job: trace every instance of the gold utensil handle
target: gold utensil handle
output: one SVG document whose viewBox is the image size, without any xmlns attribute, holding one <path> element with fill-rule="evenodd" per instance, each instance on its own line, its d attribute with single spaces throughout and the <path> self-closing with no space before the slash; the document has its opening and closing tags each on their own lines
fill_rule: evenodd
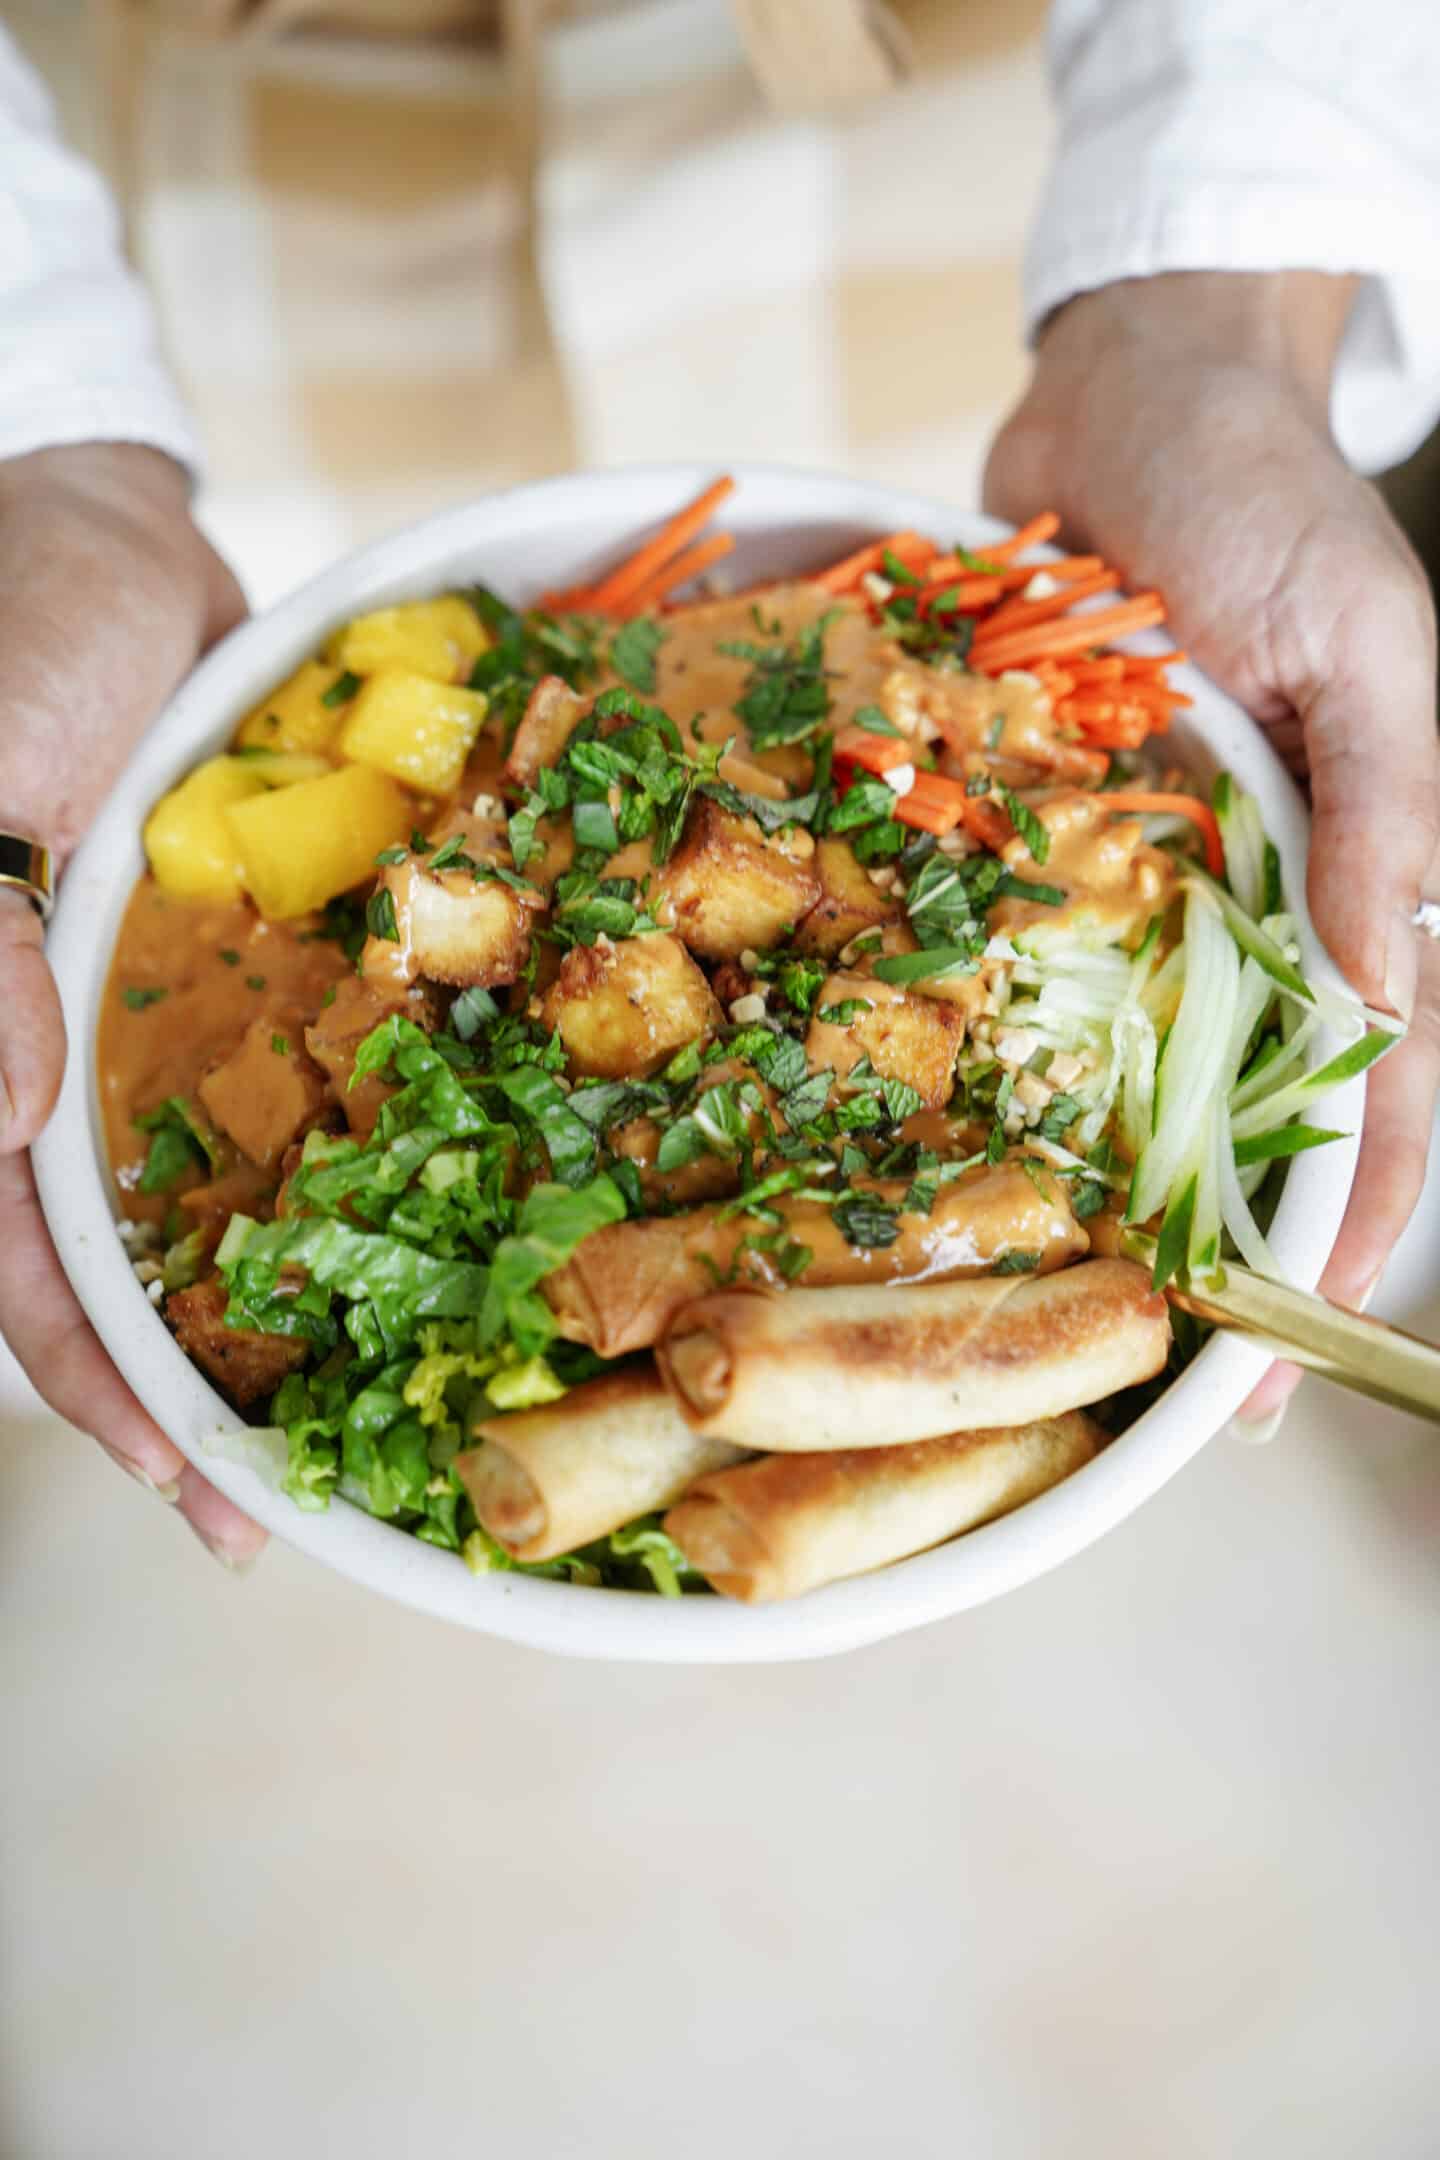
<svg viewBox="0 0 1440 2160">
<path fill-rule="evenodd" d="M 1233 1331 L 1337 1384 L 1440 1424 L 1440 1348 L 1380 1321 L 1345 1310 L 1316 1295 L 1298 1291 L 1226 1261 L 1204 1284 L 1169 1285 L 1166 1294 L 1176 1307 L 1214 1325 Z M 1139 1231 L 1127 1230 L 1121 1240 L 1125 1256 L 1152 1268 L 1156 1241 Z"/>
</svg>

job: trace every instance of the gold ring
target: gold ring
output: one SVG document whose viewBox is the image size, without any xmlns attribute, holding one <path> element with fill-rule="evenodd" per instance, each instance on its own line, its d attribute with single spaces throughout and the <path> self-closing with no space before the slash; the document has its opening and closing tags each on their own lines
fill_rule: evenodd
<svg viewBox="0 0 1440 2160">
<path fill-rule="evenodd" d="M 40 842 L 0 830 L 0 888 L 11 888 L 24 894 L 36 909 L 43 922 L 48 923 L 54 906 L 54 889 L 50 851 Z"/>
</svg>

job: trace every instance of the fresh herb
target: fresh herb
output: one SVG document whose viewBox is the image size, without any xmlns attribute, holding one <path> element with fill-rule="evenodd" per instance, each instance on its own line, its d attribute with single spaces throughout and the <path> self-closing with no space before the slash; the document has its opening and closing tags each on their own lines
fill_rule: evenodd
<svg viewBox="0 0 1440 2160">
<path fill-rule="evenodd" d="M 271 1035 L 270 1046 L 272 1053 L 282 1057 L 288 1057 L 290 1053 L 290 1044 L 286 1035 L 276 1032 Z"/>
<path fill-rule="evenodd" d="M 900 1233 L 900 1209 L 874 1193 L 851 1190 L 835 1203 L 833 1219 L 848 1243 L 857 1248 L 882 1249 L 895 1243 Z"/>
<path fill-rule="evenodd" d="M 324 707 L 334 710 L 352 700 L 361 687 L 361 677 L 348 669 L 340 674 L 321 696 L 321 702 Z"/>
<path fill-rule="evenodd" d="M 1016 830 L 1036 864 L 1042 866 L 1047 861 L 1050 849 L 1050 835 L 1043 822 L 1029 806 L 1023 803 L 1013 790 L 1003 785 L 997 785 L 996 791 Z"/>
<path fill-rule="evenodd" d="M 893 724 L 881 708 L 873 703 L 868 703 L 859 707 L 851 717 L 851 724 L 868 733 L 900 740 L 904 739 L 901 730 Z"/>
<path fill-rule="evenodd" d="M 375 858 L 376 867 L 393 866 L 406 862 L 409 858 L 411 851 L 409 847 L 402 845 L 396 845 L 380 851 Z"/>
<path fill-rule="evenodd" d="M 122 991 L 122 1000 L 127 1009 L 133 1012 L 140 1012 L 165 999 L 169 993 L 166 987 L 125 987 Z"/>
<path fill-rule="evenodd" d="M 1051 1097 L 1037 1129 L 1039 1138 L 1054 1143 L 1062 1143 L 1071 1126 L 1081 1114 L 1082 1106 L 1079 1101 L 1065 1093 L 1057 1093 Z"/>
<path fill-rule="evenodd" d="M 232 967 L 240 965 L 242 956 L 239 951 L 232 948 L 220 948 L 218 956 L 225 965 Z"/>
<path fill-rule="evenodd" d="M 1002 711 L 995 714 L 988 725 L 984 745 L 988 751 L 993 751 L 999 747 L 1005 724 L 1005 715 Z"/>
<path fill-rule="evenodd" d="M 872 1001 L 861 998 L 849 998 L 832 1005 L 821 1008 L 816 1016 L 821 1024 L 848 1026 L 857 1018 L 875 1009 Z"/>
<path fill-rule="evenodd" d="M 245 977 L 245 986 L 253 992 L 263 992 L 267 987 L 267 978 L 259 974 L 252 974 Z"/>
<path fill-rule="evenodd" d="M 499 1009 L 490 991 L 477 985 L 466 988 L 456 997 L 450 1009 L 449 1024 L 455 1035 L 463 1042 L 470 1042 L 481 1028 L 497 1018 Z"/>
<path fill-rule="evenodd" d="M 610 649 L 609 662 L 611 669 L 635 690 L 648 696 L 656 689 L 656 656 L 668 634 L 655 619 L 641 617 L 626 623 L 616 635 Z"/>
<path fill-rule="evenodd" d="M 992 1263 L 990 1271 L 994 1276 L 1034 1272 L 1040 1264 L 1041 1255 L 1038 1251 L 1015 1248 L 1010 1248 Z"/>
<path fill-rule="evenodd" d="M 840 611 L 832 608 L 789 643 L 760 644 L 752 641 L 723 641 L 716 647 L 721 653 L 748 661 L 752 667 L 742 696 L 733 709 L 746 726 L 751 745 L 756 751 L 801 742 L 813 735 L 830 712 L 831 700 L 823 662 L 824 633 Z"/>
<path fill-rule="evenodd" d="M 155 1110 L 133 1119 L 137 1128 L 151 1136 L 145 1164 L 138 1182 L 138 1190 L 146 1195 L 170 1191 L 183 1174 L 199 1166 L 214 1170 L 218 1161 L 218 1142 L 196 1108 L 178 1095 L 166 1098 Z"/>
<path fill-rule="evenodd" d="M 921 981 L 973 974 L 978 970 L 978 960 L 972 947 L 968 946 L 939 946 L 909 954 L 884 956 L 873 962 L 873 971 L 878 979 L 897 985 L 906 985 Z"/>
<path fill-rule="evenodd" d="M 388 888 L 382 887 L 371 896 L 365 907 L 365 923 L 370 934 L 377 939 L 399 943 L 399 933 L 393 896 Z"/>
</svg>

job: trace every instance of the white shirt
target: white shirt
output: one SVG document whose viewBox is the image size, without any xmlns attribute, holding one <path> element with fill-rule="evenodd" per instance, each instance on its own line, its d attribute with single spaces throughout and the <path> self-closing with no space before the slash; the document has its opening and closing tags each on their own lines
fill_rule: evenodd
<svg viewBox="0 0 1440 2160">
<path fill-rule="evenodd" d="M 1059 142 L 1032 235 L 1026 271 L 1026 314 L 1030 332 L 1067 297 L 1119 279 L 1187 269 L 1311 269 L 1364 276 L 1337 365 L 1331 417 L 1342 449 L 1362 470 L 1378 470 L 1409 454 L 1440 412 L 1440 0 L 1054 0 L 1048 45 L 1059 116 Z"/>
<path fill-rule="evenodd" d="M 47 93 L 5 32 L 0 29 L 0 460 L 40 448 L 93 440 L 144 442 L 194 468 L 197 445 L 180 396 L 160 357 L 153 313 L 143 289 L 123 261 L 114 204 L 95 172 L 60 143 Z"/>
<path fill-rule="evenodd" d="M 1342 345 L 1333 401 L 1337 436 L 1350 459 L 1372 471 L 1406 454 L 1440 415 L 1440 137 L 1433 120 L 1440 79 L 1440 0 L 1054 0 L 1049 45 L 1060 118 L 1059 147 L 1041 204 L 1026 268 L 1028 330 L 1071 296 L 1114 280 L 1178 269 L 1313 269 L 1357 273 L 1365 279 Z M 0 457 L 87 439 L 145 441 L 194 466 L 197 449 L 178 394 L 162 362 L 148 300 L 121 258 L 114 209 L 98 177 L 59 143 L 45 90 L 0 30 Z"/>
</svg>

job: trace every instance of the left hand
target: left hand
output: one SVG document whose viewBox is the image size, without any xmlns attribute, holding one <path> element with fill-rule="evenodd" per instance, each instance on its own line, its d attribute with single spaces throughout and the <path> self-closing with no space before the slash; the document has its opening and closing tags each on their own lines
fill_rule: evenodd
<svg viewBox="0 0 1440 2160">
<path fill-rule="evenodd" d="M 1068 302 L 1042 331 L 1032 386 L 995 441 L 986 476 L 986 506 L 1015 522 L 1053 505 L 1073 546 L 1092 549 L 1167 596 L 1173 633 L 1212 677 L 1251 712 L 1312 794 L 1314 824 L 1307 892 L 1312 918 L 1337 965 L 1361 998 L 1409 1018 L 1409 1037 L 1371 1070 L 1356 1184 L 1320 1288 L 1343 1305 L 1364 1306 L 1422 1186 L 1440 1073 L 1440 947 L 1412 927 L 1419 897 L 1440 898 L 1440 756 L 1436 733 L 1435 615 L 1425 577 L 1375 490 L 1342 462 L 1327 425 L 1331 368 L 1351 297 L 1348 281 L 1304 273 L 1257 276 L 1202 272 L 1123 282 Z M 1300 1375 L 1293 1366 L 1273 1366 L 1241 1413 L 1251 1425 L 1277 1411 Z"/>
</svg>

